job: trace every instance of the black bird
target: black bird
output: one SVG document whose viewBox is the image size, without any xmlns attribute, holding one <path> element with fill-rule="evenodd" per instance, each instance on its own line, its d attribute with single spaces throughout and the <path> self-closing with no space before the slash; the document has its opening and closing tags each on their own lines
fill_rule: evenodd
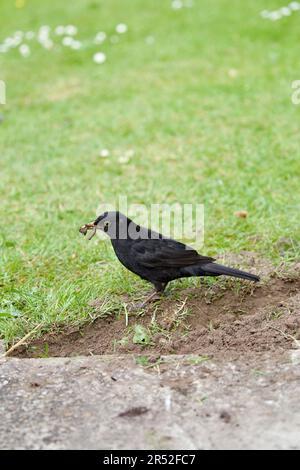
<svg viewBox="0 0 300 470">
<path fill-rule="evenodd" d="M 135 223 L 120 212 L 105 212 L 94 221 L 81 227 L 80 232 L 86 236 L 88 230 L 93 230 L 91 239 L 99 228 L 109 236 L 116 255 L 121 263 L 128 269 L 154 285 L 155 291 L 146 300 L 143 305 L 157 294 L 162 294 L 169 282 L 179 278 L 197 276 L 217 276 L 224 275 L 258 282 L 260 280 L 258 276 L 236 269 L 217 264 L 213 258 L 200 255 L 196 250 L 178 241 L 165 237 L 161 234 L 135 224 Z"/>
</svg>

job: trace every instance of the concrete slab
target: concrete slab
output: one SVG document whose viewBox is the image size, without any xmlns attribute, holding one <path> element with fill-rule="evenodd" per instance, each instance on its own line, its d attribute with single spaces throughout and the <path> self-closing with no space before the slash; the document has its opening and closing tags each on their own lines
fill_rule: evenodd
<svg viewBox="0 0 300 470">
<path fill-rule="evenodd" d="M 286 354 L 277 364 L 269 354 L 247 360 L 209 360 L 204 362 L 192 356 L 168 356 L 159 364 L 144 367 L 137 365 L 134 356 L 108 356 L 40 359 L 23 359 L 9 358 L 0 360 L 0 440 L 2 449 L 227 449 L 300 449 L 300 412 L 299 401 L 300 369 L 297 350 Z"/>
</svg>

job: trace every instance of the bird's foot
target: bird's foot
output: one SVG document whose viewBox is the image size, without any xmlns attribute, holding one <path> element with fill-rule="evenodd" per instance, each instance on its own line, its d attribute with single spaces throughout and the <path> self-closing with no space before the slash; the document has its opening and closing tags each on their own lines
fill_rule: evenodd
<svg viewBox="0 0 300 470">
<path fill-rule="evenodd" d="M 133 310 L 136 310 L 145 308 L 146 305 L 151 302 L 156 302 L 160 300 L 161 300 L 161 294 L 160 294 L 155 291 L 156 292 L 152 292 L 143 302 L 137 302 L 133 304 Z"/>
</svg>

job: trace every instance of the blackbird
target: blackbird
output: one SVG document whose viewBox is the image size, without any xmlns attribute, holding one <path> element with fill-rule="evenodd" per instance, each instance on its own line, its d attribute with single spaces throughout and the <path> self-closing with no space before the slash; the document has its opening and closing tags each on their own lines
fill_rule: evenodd
<svg viewBox="0 0 300 470">
<path fill-rule="evenodd" d="M 196 276 L 217 276 L 224 275 L 259 282 L 259 277 L 253 274 L 221 265 L 216 263 L 214 258 L 200 255 L 196 250 L 178 241 L 165 237 L 161 234 L 136 224 L 130 219 L 121 213 L 112 211 L 103 213 L 93 222 L 82 226 L 79 231 L 85 236 L 89 230 L 93 230 L 91 239 L 99 228 L 109 236 L 116 255 L 119 260 L 127 269 L 153 284 L 155 290 L 146 300 L 143 305 L 155 296 L 162 294 L 170 281 L 180 278 Z"/>
</svg>

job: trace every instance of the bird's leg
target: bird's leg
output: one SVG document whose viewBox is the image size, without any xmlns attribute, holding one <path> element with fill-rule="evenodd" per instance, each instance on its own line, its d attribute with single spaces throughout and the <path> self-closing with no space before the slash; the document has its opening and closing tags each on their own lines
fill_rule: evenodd
<svg viewBox="0 0 300 470">
<path fill-rule="evenodd" d="M 138 306 L 141 308 L 145 307 L 147 303 L 149 303 L 152 299 L 152 301 L 159 300 L 161 297 L 157 291 L 155 290 Z"/>
<path fill-rule="evenodd" d="M 136 306 L 139 308 L 144 308 L 148 302 L 153 301 L 160 300 L 165 289 L 167 284 L 165 283 L 158 283 L 158 282 L 154 284 L 155 290 L 141 303 Z"/>
<path fill-rule="evenodd" d="M 166 288 L 167 284 L 167 281 L 166 283 L 160 282 L 155 282 L 154 285 L 156 293 L 162 295 Z"/>
</svg>

